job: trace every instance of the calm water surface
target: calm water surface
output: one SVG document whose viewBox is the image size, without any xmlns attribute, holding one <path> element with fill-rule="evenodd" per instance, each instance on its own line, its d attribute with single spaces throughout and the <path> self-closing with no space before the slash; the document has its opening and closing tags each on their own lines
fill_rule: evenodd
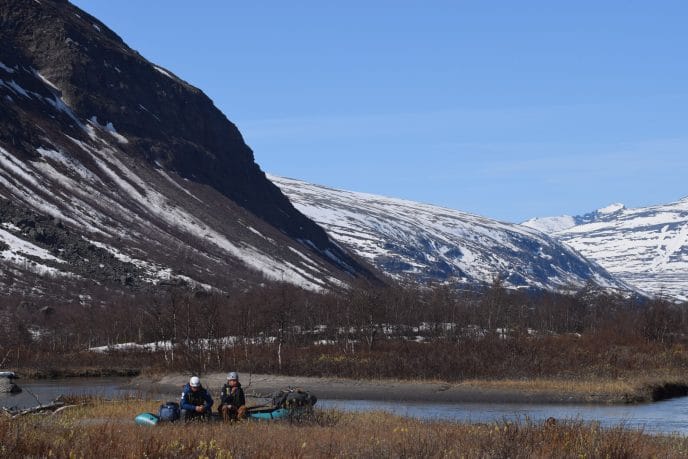
<svg viewBox="0 0 688 459">
<path fill-rule="evenodd" d="M 322 408 L 335 408 L 351 411 L 368 411 L 373 410 L 384 411 L 399 415 L 429 420 L 449 420 L 478 423 L 494 421 L 526 419 L 541 422 L 550 417 L 558 419 L 579 420 L 585 422 L 600 422 L 601 426 L 609 427 L 621 425 L 654 433 L 675 433 L 688 436 L 688 396 L 670 400 L 648 404 L 632 405 L 607 405 L 501 404 L 474 403 L 444 404 L 410 402 L 406 403 L 371 401 L 322 400 L 317 404 Z"/>
<path fill-rule="evenodd" d="M 12 408 L 25 408 L 35 406 L 39 404 L 46 404 L 51 402 L 61 395 L 87 395 L 98 396 L 109 399 L 119 399 L 131 397 L 146 398 L 160 398 L 164 394 L 145 392 L 131 385 L 128 378 L 108 377 L 104 378 L 75 378 L 48 380 L 32 380 L 18 379 L 15 383 L 24 390 L 18 394 L 0 394 L 0 406 Z"/>
<path fill-rule="evenodd" d="M 622 425 L 655 433 L 675 433 L 688 436 L 688 397 L 654 403 L 637 405 L 562 405 L 461 403 L 457 404 L 410 402 L 405 403 L 363 400 L 320 400 L 317 406 L 323 408 L 335 408 L 350 411 L 384 411 L 399 415 L 429 420 L 449 420 L 465 422 L 484 422 L 525 419 L 541 422 L 550 417 L 588 422 L 597 422 L 606 427 Z M 143 391 L 131 385 L 129 378 L 72 378 L 68 379 L 34 381 L 21 379 L 16 382 L 25 390 L 20 395 L 0 394 L 0 406 L 23 408 L 37 405 L 37 399 L 41 403 L 49 403 L 60 395 L 93 395 L 111 399 L 118 399 L 131 397 L 166 400 L 175 400 L 178 394 Z"/>
</svg>

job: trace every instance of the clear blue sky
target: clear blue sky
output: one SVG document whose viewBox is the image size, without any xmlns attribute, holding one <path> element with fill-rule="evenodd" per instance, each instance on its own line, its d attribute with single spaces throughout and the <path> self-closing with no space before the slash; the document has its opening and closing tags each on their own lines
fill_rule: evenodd
<svg viewBox="0 0 688 459">
<path fill-rule="evenodd" d="M 76 4 L 103 21 L 142 55 L 202 89 L 241 131 L 264 171 L 326 185 L 422 201 L 514 222 L 537 216 L 580 214 L 617 201 L 632 207 L 673 201 L 688 195 L 688 1 L 528 1 L 428 1 L 382 0 L 316 1 L 152 0 L 75 0 Z"/>
</svg>

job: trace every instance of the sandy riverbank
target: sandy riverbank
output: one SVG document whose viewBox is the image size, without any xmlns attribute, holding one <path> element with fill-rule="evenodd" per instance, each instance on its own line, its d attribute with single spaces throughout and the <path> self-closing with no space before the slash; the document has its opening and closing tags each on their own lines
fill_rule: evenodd
<svg viewBox="0 0 688 459">
<path fill-rule="evenodd" d="M 620 381 L 581 382 L 562 380 L 530 380 L 470 381 L 455 383 L 388 380 L 352 380 L 337 378 L 300 377 L 242 373 L 239 377 L 248 395 L 267 395 L 285 387 L 301 387 L 313 393 L 321 399 L 395 401 L 420 401 L 442 403 L 593 403 L 605 404 L 614 403 L 641 403 L 688 394 L 688 385 L 684 383 L 639 380 L 631 382 Z M 189 375 L 179 374 L 171 374 L 158 377 L 141 376 L 133 380 L 134 386 L 176 395 L 188 380 Z M 201 376 L 203 384 L 215 392 L 225 381 L 226 373 L 214 373 Z"/>
</svg>

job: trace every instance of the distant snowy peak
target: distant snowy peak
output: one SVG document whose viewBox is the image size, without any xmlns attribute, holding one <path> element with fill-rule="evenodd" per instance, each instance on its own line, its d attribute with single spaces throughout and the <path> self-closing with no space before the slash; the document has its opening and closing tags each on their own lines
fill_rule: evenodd
<svg viewBox="0 0 688 459">
<path fill-rule="evenodd" d="M 499 277 L 509 288 L 532 288 L 552 290 L 566 290 L 582 286 L 590 281 L 607 288 L 622 289 L 628 288 L 597 265 L 585 259 L 573 250 L 538 231 L 518 225 L 505 223 L 455 210 L 399 199 L 335 189 L 277 176 L 268 176 L 289 198 L 295 207 L 321 225 L 334 240 L 396 279 L 426 282 L 449 282 L 475 285 L 489 283 Z"/>
<path fill-rule="evenodd" d="M 612 214 L 624 209 L 626 209 L 624 205 L 620 203 L 615 203 L 605 207 L 597 210 L 598 215 L 599 214 Z"/>
<path fill-rule="evenodd" d="M 596 222 L 605 219 L 609 218 L 625 209 L 624 205 L 620 203 L 615 203 L 580 216 L 572 216 L 566 215 L 554 217 L 541 217 L 530 219 L 521 224 L 524 226 L 530 227 L 551 235 L 564 231 L 578 225 Z"/>
<path fill-rule="evenodd" d="M 556 233 L 567 229 L 577 225 L 577 217 L 567 216 L 569 215 L 562 215 L 564 216 L 533 218 L 522 223 L 523 226 L 529 227 L 548 234 Z"/>
<path fill-rule="evenodd" d="M 571 217 L 576 225 L 560 226 L 542 224 L 561 217 L 531 219 L 523 225 L 541 230 L 559 239 L 602 266 L 629 284 L 650 294 L 668 296 L 681 300 L 688 300 L 688 197 L 672 203 L 630 209 L 618 203 L 582 216 Z"/>
</svg>

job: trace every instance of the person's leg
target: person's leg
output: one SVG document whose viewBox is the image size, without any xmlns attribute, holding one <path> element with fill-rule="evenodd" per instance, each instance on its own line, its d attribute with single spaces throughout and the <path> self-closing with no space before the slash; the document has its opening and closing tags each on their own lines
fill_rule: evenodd
<svg viewBox="0 0 688 459">
<path fill-rule="evenodd" d="M 237 411 L 237 419 L 241 420 L 246 419 L 247 406 L 245 405 L 243 405 L 239 407 Z"/>
<path fill-rule="evenodd" d="M 230 419 L 230 413 L 229 406 L 225 404 L 220 405 L 220 406 L 218 410 L 224 422 L 228 422 Z"/>
<path fill-rule="evenodd" d="M 191 410 L 181 409 L 180 415 L 180 419 L 182 422 L 186 422 L 190 421 L 195 418 L 196 412 Z"/>
</svg>

